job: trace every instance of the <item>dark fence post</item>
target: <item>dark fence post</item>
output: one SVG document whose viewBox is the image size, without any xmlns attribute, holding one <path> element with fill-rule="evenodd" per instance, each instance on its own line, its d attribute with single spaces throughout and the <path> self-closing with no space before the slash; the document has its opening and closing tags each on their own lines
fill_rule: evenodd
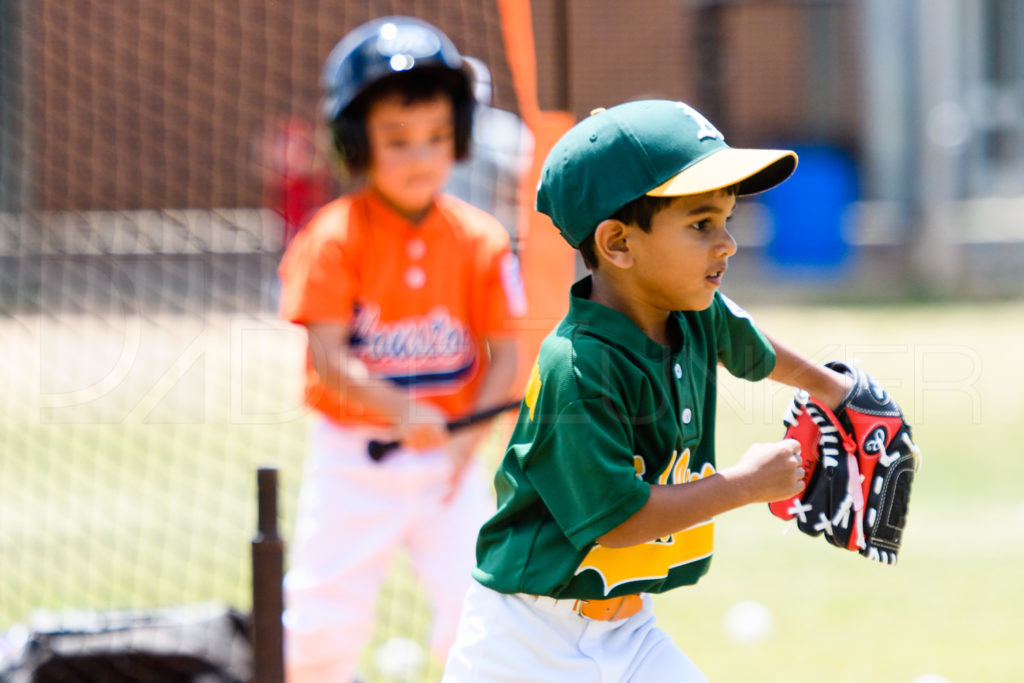
<svg viewBox="0 0 1024 683">
<path fill-rule="evenodd" d="M 283 629 L 282 628 L 283 594 L 282 590 L 284 543 L 278 532 L 277 521 L 277 470 L 273 468 L 259 468 L 257 472 L 258 500 L 258 526 L 256 534 L 252 541 L 252 589 L 253 683 L 284 683 Z"/>
</svg>

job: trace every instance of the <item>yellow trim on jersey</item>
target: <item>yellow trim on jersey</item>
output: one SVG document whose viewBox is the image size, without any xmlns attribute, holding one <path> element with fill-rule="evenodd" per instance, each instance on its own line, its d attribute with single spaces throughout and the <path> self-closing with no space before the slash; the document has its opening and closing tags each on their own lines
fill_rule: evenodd
<svg viewBox="0 0 1024 683">
<path fill-rule="evenodd" d="M 575 573 L 579 574 L 586 570 L 596 571 L 602 578 L 606 594 L 619 585 L 638 580 L 651 580 L 666 577 L 672 568 L 708 557 L 712 554 L 714 542 L 714 521 L 708 521 L 663 539 L 625 548 L 608 548 L 597 545 L 586 555 Z"/>
<path fill-rule="evenodd" d="M 622 548 L 607 548 L 597 544 L 586 555 L 575 572 L 576 576 L 589 568 L 600 575 L 607 593 L 618 585 L 639 580 L 651 580 L 666 577 L 671 569 L 710 556 L 714 545 L 713 521 L 709 520 L 663 538 L 639 545 Z M 705 463 L 699 472 L 690 472 L 691 451 L 688 447 L 681 453 L 674 450 L 667 466 L 661 472 L 656 481 L 658 485 L 681 484 L 698 480 L 715 473 L 714 467 L 709 463 Z M 638 477 L 642 477 L 646 469 L 646 462 L 640 455 L 634 455 L 634 468 Z"/>
<path fill-rule="evenodd" d="M 531 421 L 533 420 L 536 403 L 539 397 L 542 382 L 540 377 L 539 364 L 534 363 L 531 373 L 524 391 L 524 400 L 529 410 L 529 416 Z"/>
</svg>

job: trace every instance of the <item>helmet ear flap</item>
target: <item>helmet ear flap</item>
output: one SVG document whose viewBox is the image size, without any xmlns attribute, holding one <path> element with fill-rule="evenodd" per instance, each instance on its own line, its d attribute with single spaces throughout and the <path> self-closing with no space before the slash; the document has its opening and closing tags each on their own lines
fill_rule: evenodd
<svg viewBox="0 0 1024 683">
<path fill-rule="evenodd" d="M 472 138 L 472 132 L 473 120 L 476 102 L 471 92 L 467 81 L 466 86 L 452 93 L 453 112 L 455 136 L 455 146 L 454 159 L 463 160 L 469 155 Z"/>
<path fill-rule="evenodd" d="M 369 163 L 369 143 L 364 122 L 359 116 L 351 116 L 349 112 L 344 112 L 328 125 L 334 146 L 340 160 L 349 172 L 355 174 L 365 171 Z"/>
</svg>

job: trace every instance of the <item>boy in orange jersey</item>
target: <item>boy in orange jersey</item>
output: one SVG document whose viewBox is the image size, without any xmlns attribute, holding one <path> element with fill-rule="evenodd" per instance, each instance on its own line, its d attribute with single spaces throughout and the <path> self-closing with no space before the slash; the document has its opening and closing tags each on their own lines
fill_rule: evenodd
<svg viewBox="0 0 1024 683">
<path fill-rule="evenodd" d="M 366 177 L 364 188 L 327 204 L 287 250 L 281 265 L 281 316 L 306 328 L 309 341 L 305 401 L 319 413 L 312 432 L 285 589 L 286 662 L 290 681 L 349 681 L 373 629 L 376 597 L 398 547 L 405 547 L 429 597 L 434 616 L 431 650 L 442 662 L 454 636 L 462 598 L 470 582 L 475 534 L 494 506 L 471 457 L 487 425 L 447 434 L 447 420 L 506 402 L 511 395 L 517 356 L 510 319 L 523 314 L 524 299 L 507 233 L 493 217 L 441 192 L 455 161 L 467 153 L 473 108 L 472 90 L 459 54 L 445 35 L 427 23 L 404 17 L 387 17 L 356 28 L 335 47 L 323 68 L 324 114 L 348 172 Z M 403 445 L 379 463 L 367 457 L 370 439 L 397 439 Z"/>
</svg>

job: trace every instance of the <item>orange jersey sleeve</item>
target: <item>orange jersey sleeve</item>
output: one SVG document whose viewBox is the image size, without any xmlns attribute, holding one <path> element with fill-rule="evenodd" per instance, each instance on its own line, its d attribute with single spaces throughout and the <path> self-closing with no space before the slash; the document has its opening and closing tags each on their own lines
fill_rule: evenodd
<svg viewBox="0 0 1024 683">
<path fill-rule="evenodd" d="M 352 255 L 359 247 L 351 241 L 349 217 L 352 201 L 346 196 L 329 203 L 314 215 L 306 229 L 298 234 L 286 251 L 279 268 L 282 291 L 278 312 L 282 318 L 296 323 L 325 322 L 350 323 L 352 316 L 357 282 L 352 262 Z"/>
</svg>

